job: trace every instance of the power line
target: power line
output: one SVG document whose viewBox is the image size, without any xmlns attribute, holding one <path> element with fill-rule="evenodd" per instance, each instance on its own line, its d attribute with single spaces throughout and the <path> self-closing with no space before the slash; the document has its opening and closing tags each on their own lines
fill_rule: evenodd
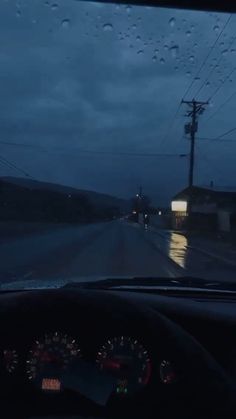
<svg viewBox="0 0 236 419">
<path fill-rule="evenodd" d="M 207 123 L 207 122 L 215 116 L 229 101 L 236 95 L 236 91 L 234 92 L 218 107 L 214 113 L 212 113 L 206 121 L 203 121 L 203 124 Z"/>
<path fill-rule="evenodd" d="M 196 140 L 211 141 L 216 143 L 221 144 L 224 142 L 235 142 L 236 144 L 236 138 L 235 140 L 233 139 L 224 139 L 220 141 L 216 141 L 218 140 L 218 136 L 217 138 L 201 137 L 197 137 L 199 138 L 196 138 Z"/>
<path fill-rule="evenodd" d="M 91 154 L 114 155 L 142 157 L 185 157 L 186 154 L 182 153 L 173 153 L 169 154 L 165 153 L 150 153 L 142 152 L 138 153 L 132 152 L 127 152 L 107 150 L 95 150 L 75 149 L 77 148 L 72 149 L 68 149 L 64 150 L 59 148 L 52 148 L 48 150 L 46 151 L 54 152 L 71 152 L 75 153 L 75 151 L 79 152 L 80 153 Z M 45 151 L 47 150 L 44 150 L 39 146 L 27 144 L 19 143 L 14 143 L 2 142 L 1 140 L 0 144 L 14 146 L 31 147 L 39 150 L 40 151 Z"/>
<path fill-rule="evenodd" d="M 228 75 L 221 84 L 217 87 L 215 91 L 211 96 L 209 99 L 210 102 L 213 98 L 219 91 L 223 86 L 225 83 L 230 77 L 233 73 L 235 71 L 236 67 L 228 74 Z"/>
<path fill-rule="evenodd" d="M 0 163 L 1 163 L 9 168 L 13 169 L 19 172 L 25 176 L 27 177 L 31 177 L 28 173 L 19 167 L 2 156 L 0 156 Z"/>
<path fill-rule="evenodd" d="M 215 47 L 218 41 L 229 23 L 232 17 L 232 13 L 227 20 L 221 31 L 213 44 L 210 49 L 210 50 L 204 60 L 200 68 L 190 84 L 190 85 L 187 89 L 187 90 L 184 95 L 183 98 L 185 98 L 191 89 L 196 80 L 201 72 L 211 54 Z"/>
<path fill-rule="evenodd" d="M 219 64 L 221 61 L 223 57 L 223 55 L 221 55 L 219 59 L 215 65 L 211 70 L 203 83 L 200 87 L 195 95 L 195 98 L 197 98 L 197 97 L 203 88 L 209 80 L 210 76 L 212 75 L 216 68 L 218 68 Z M 231 41 L 228 47 L 230 49 L 235 41 L 236 39 L 236 35 Z"/>
<path fill-rule="evenodd" d="M 175 122 L 177 116 L 179 111 L 182 104 L 182 102 L 180 102 L 174 115 L 172 118 L 171 123 L 169 125 L 168 129 L 166 133 L 163 137 L 159 145 L 161 147 L 163 143 L 165 143 L 171 132 L 174 126 Z"/>
<path fill-rule="evenodd" d="M 227 134 L 231 134 L 229 133 L 236 131 L 236 128 L 234 128 L 230 130 L 225 133 L 224 133 L 217 137 L 217 139 L 219 139 L 227 135 Z"/>
</svg>

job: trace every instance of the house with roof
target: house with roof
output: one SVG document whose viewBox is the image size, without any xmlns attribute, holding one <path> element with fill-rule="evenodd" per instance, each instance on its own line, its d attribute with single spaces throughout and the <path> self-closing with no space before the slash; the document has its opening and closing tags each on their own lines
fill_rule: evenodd
<svg viewBox="0 0 236 419">
<path fill-rule="evenodd" d="M 222 191 L 194 186 L 184 189 L 174 196 L 171 203 L 172 217 L 172 227 L 175 229 L 196 229 L 216 231 L 229 232 L 236 230 L 236 192 Z"/>
</svg>

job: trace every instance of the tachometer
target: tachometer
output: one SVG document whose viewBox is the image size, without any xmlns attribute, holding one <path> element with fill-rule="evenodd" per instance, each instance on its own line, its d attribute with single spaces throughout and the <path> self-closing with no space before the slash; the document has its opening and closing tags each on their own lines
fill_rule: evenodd
<svg viewBox="0 0 236 419">
<path fill-rule="evenodd" d="M 28 378 L 44 391 L 62 391 L 62 378 L 63 374 L 70 364 L 76 357 L 80 357 L 80 350 L 75 340 L 65 335 L 56 332 L 54 333 L 45 335 L 42 339 L 36 340 L 29 354 L 27 361 L 27 370 L 26 370 Z"/>
<path fill-rule="evenodd" d="M 113 374 L 116 378 L 116 394 L 122 395 L 133 394 L 148 384 L 151 374 L 151 362 L 147 350 L 135 339 L 128 337 L 120 336 L 108 340 L 101 348 L 97 356 L 97 361 L 99 368 Z"/>
</svg>

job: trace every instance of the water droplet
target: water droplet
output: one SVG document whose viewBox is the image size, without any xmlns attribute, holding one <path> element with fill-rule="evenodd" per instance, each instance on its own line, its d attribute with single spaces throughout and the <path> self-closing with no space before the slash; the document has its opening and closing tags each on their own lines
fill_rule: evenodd
<svg viewBox="0 0 236 419">
<path fill-rule="evenodd" d="M 219 27 L 218 25 L 215 25 L 213 28 L 214 31 L 217 32 L 218 32 L 220 28 Z"/>
<path fill-rule="evenodd" d="M 127 5 L 129 6 L 126 6 L 126 10 L 128 14 L 129 13 L 131 12 L 131 6 Z"/>
<path fill-rule="evenodd" d="M 189 37 L 191 36 L 191 31 L 189 30 L 187 31 L 186 32 L 186 36 Z"/>
<path fill-rule="evenodd" d="M 144 50 L 138 50 L 137 54 L 140 55 L 144 53 Z"/>
<path fill-rule="evenodd" d="M 174 67 L 175 71 L 178 71 L 179 67 L 178 69 L 178 66 L 176 66 Z"/>
<path fill-rule="evenodd" d="M 165 59 L 163 58 L 161 58 L 160 61 L 161 64 L 164 64 L 165 63 Z"/>
<path fill-rule="evenodd" d="M 231 49 L 231 53 L 235 53 L 236 51 L 236 49 Z"/>
<path fill-rule="evenodd" d="M 63 19 L 61 23 L 61 26 L 65 29 L 69 28 L 70 24 L 70 19 Z"/>
<path fill-rule="evenodd" d="M 207 81 L 206 84 L 207 88 L 210 84 L 210 83 L 211 82 Z"/>
<path fill-rule="evenodd" d="M 49 0 L 45 1 L 45 5 L 49 6 L 49 1 L 47 1 Z"/>
<path fill-rule="evenodd" d="M 16 12 L 16 15 L 18 18 L 21 17 L 21 10 L 18 9 Z"/>
<path fill-rule="evenodd" d="M 193 25 L 191 25 L 191 30 L 194 30 L 195 28 L 195 26 Z"/>
<path fill-rule="evenodd" d="M 155 54 L 152 58 L 152 61 L 155 62 L 157 61 L 157 56 Z"/>
<path fill-rule="evenodd" d="M 141 41 L 141 37 L 138 35 L 137 37 L 136 35 L 136 40 L 139 41 Z"/>
<path fill-rule="evenodd" d="M 137 25 L 135 24 L 132 25 L 132 30 L 136 30 L 137 29 Z"/>
<path fill-rule="evenodd" d="M 179 46 L 177 45 L 173 45 L 175 46 L 172 46 L 169 50 L 171 54 L 172 58 L 176 59 L 179 53 Z"/>
<path fill-rule="evenodd" d="M 173 16 L 169 21 L 169 25 L 172 27 L 174 27 L 176 22 L 176 20 Z"/>
<path fill-rule="evenodd" d="M 154 51 L 155 54 L 158 54 L 159 53 L 159 49 L 156 48 Z"/>
<path fill-rule="evenodd" d="M 227 49 L 226 49 L 222 51 L 222 55 L 224 56 L 227 55 L 228 51 Z"/>
<path fill-rule="evenodd" d="M 194 56 L 190 56 L 189 59 L 190 62 L 193 63 L 194 63 Z"/>
<path fill-rule="evenodd" d="M 111 23 L 107 23 L 103 25 L 103 29 L 105 32 L 109 32 L 113 31 L 113 25 Z"/>
<path fill-rule="evenodd" d="M 164 45 L 164 50 L 168 51 L 167 50 L 169 49 L 168 45 Z"/>
<path fill-rule="evenodd" d="M 52 4 L 51 9 L 52 10 L 54 11 L 58 9 L 58 5 L 59 4 L 56 3 Z"/>
<path fill-rule="evenodd" d="M 189 78 L 191 74 L 191 72 L 189 71 L 187 71 L 186 74 Z"/>
</svg>

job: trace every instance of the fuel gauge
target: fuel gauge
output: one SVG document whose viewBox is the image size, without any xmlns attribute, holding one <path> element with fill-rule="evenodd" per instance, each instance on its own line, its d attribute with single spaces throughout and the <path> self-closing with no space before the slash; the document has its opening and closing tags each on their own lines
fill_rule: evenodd
<svg viewBox="0 0 236 419">
<path fill-rule="evenodd" d="M 15 349 L 5 349 L 3 352 L 3 359 L 5 367 L 8 373 L 10 373 L 10 374 L 14 372 L 18 364 L 18 355 Z"/>
</svg>

